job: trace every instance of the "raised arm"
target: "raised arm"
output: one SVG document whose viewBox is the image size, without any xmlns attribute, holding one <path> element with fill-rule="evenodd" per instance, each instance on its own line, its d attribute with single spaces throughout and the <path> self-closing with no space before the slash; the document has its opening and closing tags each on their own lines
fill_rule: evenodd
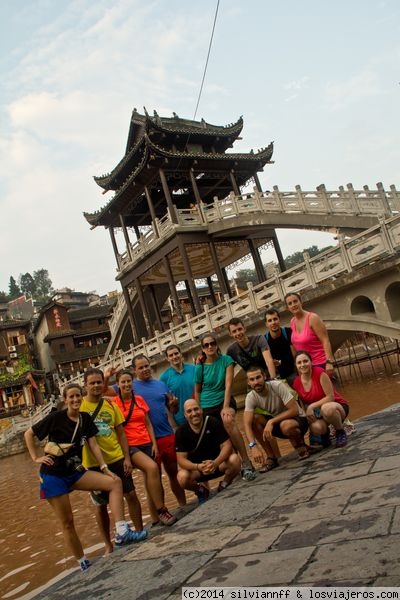
<svg viewBox="0 0 400 600">
<path fill-rule="evenodd" d="M 310 317 L 310 326 L 321 342 L 323 346 L 326 358 L 326 372 L 331 374 L 334 369 L 334 358 L 330 341 L 328 332 L 326 327 L 324 323 L 319 316 L 314 313 L 312 313 Z"/>
</svg>

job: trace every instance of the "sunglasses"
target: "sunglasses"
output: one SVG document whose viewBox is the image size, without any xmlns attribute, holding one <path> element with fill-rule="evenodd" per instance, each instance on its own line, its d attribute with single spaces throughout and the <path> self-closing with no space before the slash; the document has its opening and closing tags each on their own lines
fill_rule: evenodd
<svg viewBox="0 0 400 600">
<path fill-rule="evenodd" d="M 216 341 L 212 341 L 210 342 L 206 342 L 201 346 L 204 348 L 208 348 L 215 347 L 217 345 Z"/>
</svg>

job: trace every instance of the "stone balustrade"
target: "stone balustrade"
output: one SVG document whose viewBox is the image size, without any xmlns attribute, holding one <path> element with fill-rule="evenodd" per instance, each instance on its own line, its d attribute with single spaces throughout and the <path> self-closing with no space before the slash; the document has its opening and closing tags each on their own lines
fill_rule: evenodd
<svg viewBox="0 0 400 600">
<path fill-rule="evenodd" d="M 339 238 L 337 246 L 310 258 L 306 252 L 304 256 L 304 262 L 282 273 L 276 271 L 274 275 L 264 282 L 255 286 L 249 283 L 247 292 L 232 298 L 225 296 L 224 302 L 212 308 L 205 307 L 205 311 L 196 317 L 187 317 L 186 322 L 176 326 L 171 326 L 169 330 L 161 333 L 137 346 L 125 352 L 119 351 L 102 364 L 100 368 L 117 365 L 121 367 L 131 366 L 133 356 L 138 353 L 144 353 L 150 358 L 161 354 L 170 343 L 180 344 L 198 339 L 202 334 L 226 325 L 232 317 L 245 317 L 263 310 L 274 303 L 283 301 L 286 293 L 293 291 L 303 291 L 314 288 L 325 282 L 329 282 L 343 274 L 353 272 L 368 264 L 376 262 L 378 267 L 379 260 L 400 252 L 400 214 L 386 219 L 380 217 L 379 224 L 350 239 Z M 82 375 L 78 375 L 73 381 L 82 381 Z"/>
<path fill-rule="evenodd" d="M 390 185 L 390 191 L 385 191 L 382 184 L 377 184 L 377 190 L 370 190 L 367 185 L 361 190 L 354 190 L 352 185 L 348 184 L 346 189 L 341 185 L 338 190 L 328 192 L 323 184 L 314 191 L 304 191 L 297 185 L 294 192 L 281 192 L 275 185 L 272 192 L 260 192 L 255 189 L 251 192 L 237 196 L 232 192 L 225 198 L 219 199 L 215 196 L 213 204 L 187 209 L 175 209 L 177 221 L 175 224 L 168 213 L 161 219 L 157 219 L 153 226 L 133 244 L 130 244 L 125 253 L 119 255 L 118 260 L 119 270 L 122 271 L 138 260 L 144 258 L 147 253 L 165 242 L 168 237 L 177 229 L 203 226 L 206 231 L 209 224 L 239 216 L 259 213 L 280 214 L 338 215 L 361 216 L 381 216 L 388 217 L 400 213 L 400 192 L 396 190 L 395 185 Z"/>
</svg>

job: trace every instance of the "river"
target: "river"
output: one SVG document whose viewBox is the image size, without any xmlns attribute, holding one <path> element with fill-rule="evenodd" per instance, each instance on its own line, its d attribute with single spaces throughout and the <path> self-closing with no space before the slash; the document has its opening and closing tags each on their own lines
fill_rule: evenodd
<svg viewBox="0 0 400 600">
<path fill-rule="evenodd" d="M 47 503 L 38 499 L 38 470 L 27 453 L 1 459 L 0 484 L 0 503 L 1 507 L 0 532 L 1 553 L 0 558 L 0 599 L 20 599 L 27 600 L 39 592 L 40 588 L 61 577 L 76 567 L 76 563 L 65 546 L 61 531 Z M 400 370 L 396 362 L 393 371 L 390 375 L 377 372 L 370 380 L 367 373 L 363 381 L 356 381 L 339 385 L 340 392 L 349 400 L 351 408 L 350 416 L 352 420 L 385 408 L 399 401 L 400 397 Z M 89 498 L 87 493 L 74 492 L 71 497 L 77 529 L 85 547 L 88 557 L 101 556 L 102 548 Z M 149 521 L 140 473 L 135 470 L 135 479 L 137 491 L 142 504 L 145 522 Z M 168 507 L 174 507 L 174 497 L 170 495 L 167 499 Z"/>
</svg>

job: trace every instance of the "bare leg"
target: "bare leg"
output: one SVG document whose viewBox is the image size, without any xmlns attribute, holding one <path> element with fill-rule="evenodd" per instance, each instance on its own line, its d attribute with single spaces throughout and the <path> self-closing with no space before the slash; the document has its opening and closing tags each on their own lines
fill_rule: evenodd
<svg viewBox="0 0 400 600">
<path fill-rule="evenodd" d="M 178 502 L 179 506 L 186 506 L 186 498 L 184 489 L 180 485 L 177 478 L 178 469 L 177 468 L 177 461 L 172 462 L 166 461 L 162 461 L 169 480 L 171 490 L 175 496 Z"/>
<path fill-rule="evenodd" d="M 48 499 L 49 503 L 56 515 L 62 527 L 64 538 L 75 558 L 79 561 L 84 555 L 84 553 L 82 545 L 75 529 L 70 501 L 68 493 L 63 495 Z"/>
<path fill-rule="evenodd" d="M 105 555 L 109 554 L 113 552 L 113 545 L 111 540 L 110 531 L 110 520 L 108 512 L 107 505 L 101 506 L 94 506 L 95 514 L 96 521 L 100 532 L 100 534 L 105 546 Z"/>
<path fill-rule="evenodd" d="M 252 427 L 257 440 L 266 451 L 266 449 L 264 445 L 263 434 L 264 429 L 267 422 L 266 418 L 264 416 L 254 412 Z M 281 455 L 277 441 L 275 438 L 272 438 L 269 443 L 269 454 L 267 451 L 267 457 L 272 457 L 279 458 Z"/>
<path fill-rule="evenodd" d="M 160 471 L 157 463 L 143 452 L 138 452 L 130 456 L 131 458 L 132 464 L 141 470 L 143 474 L 146 490 L 148 505 L 152 521 L 154 523 L 158 521 L 158 514 L 157 510 L 162 508 L 164 504 L 164 495 L 160 475 Z"/>
<path fill-rule="evenodd" d="M 136 530 L 141 531 L 143 530 L 143 526 L 142 511 L 140 502 L 138 498 L 135 489 L 130 492 L 125 494 L 124 495 L 128 508 L 128 512 Z"/>
</svg>

